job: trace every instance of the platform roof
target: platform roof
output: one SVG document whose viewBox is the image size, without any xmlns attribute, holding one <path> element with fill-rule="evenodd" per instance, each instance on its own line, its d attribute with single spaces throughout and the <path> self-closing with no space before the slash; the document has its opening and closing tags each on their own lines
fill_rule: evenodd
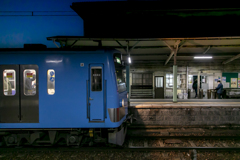
<svg viewBox="0 0 240 160">
<path fill-rule="evenodd" d="M 178 65 L 186 65 L 190 63 L 200 63 L 202 62 L 214 64 L 223 64 L 226 62 L 226 64 L 233 63 L 240 63 L 240 61 L 237 59 L 240 53 L 240 37 L 206 37 L 184 38 L 92 38 L 72 36 L 56 36 L 54 37 L 48 37 L 47 40 L 50 40 L 60 47 L 69 48 L 87 48 L 99 48 L 104 47 L 113 48 L 119 50 L 122 54 L 123 60 L 127 62 L 127 59 L 130 53 L 130 55 L 134 64 L 142 64 L 144 63 L 153 64 L 155 63 L 165 65 L 173 65 L 173 58 L 168 58 L 171 54 L 172 50 L 169 48 L 175 48 L 178 43 L 177 60 Z M 195 60 L 193 56 L 212 56 L 214 59 L 206 60 Z M 126 53 L 127 49 L 127 44 L 129 49 L 129 54 Z M 60 45 L 55 43 L 59 41 Z M 226 61 L 234 58 L 229 62 Z M 169 62 L 166 60 L 169 59 Z"/>
<path fill-rule="evenodd" d="M 240 36 L 239 24 L 238 20 L 240 17 L 240 8 L 237 1 L 232 1 L 232 0 L 220 2 L 210 1 L 205 0 L 199 1 L 192 1 L 188 0 L 184 1 L 170 0 L 172 1 L 162 0 L 156 0 L 154 1 L 150 0 L 146 1 L 132 0 L 126 1 L 88 2 L 74 2 L 70 7 L 84 20 L 84 36 L 91 37 L 100 37 L 105 38 L 114 37 L 121 38 L 130 37 L 141 38 L 170 37 L 205 37 L 212 36 L 210 37 L 235 36 Z"/>
</svg>

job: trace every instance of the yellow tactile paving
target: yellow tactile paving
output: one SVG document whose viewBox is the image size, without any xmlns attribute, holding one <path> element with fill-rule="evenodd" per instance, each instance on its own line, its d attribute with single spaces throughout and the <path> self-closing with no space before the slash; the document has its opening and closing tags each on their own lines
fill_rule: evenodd
<svg viewBox="0 0 240 160">
<path fill-rule="evenodd" d="M 131 102 L 130 105 L 133 108 L 172 108 L 188 108 L 211 107 L 240 107 L 240 102 L 180 102 L 176 103 L 170 102 L 140 102 L 134 103 L 136 102 Z"/>
</svg>

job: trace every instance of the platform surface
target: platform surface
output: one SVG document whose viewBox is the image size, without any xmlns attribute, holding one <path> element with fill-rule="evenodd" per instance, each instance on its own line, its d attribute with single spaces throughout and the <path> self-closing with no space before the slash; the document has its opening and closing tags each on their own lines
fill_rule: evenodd
<svg viewBox="0 0 240 160">
<path fill-rule="evenodd" d="M 176 103 L 172 102 L 172 99 L 131 99 L 130 102 L 130 108 L 140 108 L 144 109 L 149 108 L 204 108 L 226 108 L 230 107 L 231 108 L 240 108 L 240 99 L 194 99 L 184 100 L 182 99 L 177 101 L 179 102 Z"/>
</svg>

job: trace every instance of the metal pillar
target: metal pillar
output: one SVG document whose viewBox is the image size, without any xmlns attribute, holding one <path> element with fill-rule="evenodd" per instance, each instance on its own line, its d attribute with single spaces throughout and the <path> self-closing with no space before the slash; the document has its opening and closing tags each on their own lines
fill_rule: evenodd
<svg viewBox="0 0 240 160">
<path fill-rule="evenodd" d="M 176 103 L 177 101 L 177 65 L 173 65 L 173 76 L 174 80 L 173 89 L 173 102 Z"/>
<path fill-rule="evenodd" d="M 126 84 L 128 96 L 128 102 L 130 99 L 130 93 L 129 95 L 130 89 L 130 65 L 127 65 L 126 68 Z"/>
<path fill-rule="evenodd" d="M 188 65 L 186 68 L 187 75 L 186 73 L 186 83 L 187 87 L 186 85 L 187 92 L 188 94 L 188 88 L 189 84 L 188 79 L 189 81 L 188 74 Z"/>
<path fill-rule="evenodd" d="M 200 90 L 200 70 L 198 73 L 198 81 L 197 79 L 198 83 L 197 88 L 198 97 L 200 98 L 200 92 L 199 94 Z"/>
</svg>

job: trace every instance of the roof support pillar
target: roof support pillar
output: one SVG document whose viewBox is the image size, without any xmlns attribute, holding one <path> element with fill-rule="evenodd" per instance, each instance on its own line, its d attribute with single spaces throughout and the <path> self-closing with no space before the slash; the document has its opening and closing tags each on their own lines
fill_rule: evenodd
<svg viewBox="0 0 240 160">
<path fill-rule="evenodd" d="M 201 71 L 198 71 L 197 84 L 197 90 L 198 98 L 200 98 L 200 75 Z"/>
<path fill-rule="evenodd" d="M 128 106 L 130 106 L 130 98 L 131 94 L 130 79 L 130 63 L 127 63 L 126 70 L 126 83 L 127 87 L 128 99 Z M 130 56 L 129 47 L 129 41 L 127 41 L 127 47 L 126 51 L 129 59 Z"/>
<path fill-rule="evenodd" d="M 127 65 L 126 68 L 126 84 L 128 96 L 128 102 L 130 99 L 130 94 L 129 96 L 130 90 L 130 65 Z"/>
<path fill-rule="evenodd" d="M 176 49 L 175 47 L 173 51 L 174 55 L 174 59 L 173 72 L 174 83 L 173 86 L 173 102 L 176 103 L 177 103 L 177 56 L 178 46 L 180 42 L 180 41 L 176 43 Z"/>
<path fill-rule="evenodd" d="M 174 80 L 173 89 L 173 102 L 176 103 L 177 103 L 177 65 L 173 65 L 173 76 Z"/>
</svg>

